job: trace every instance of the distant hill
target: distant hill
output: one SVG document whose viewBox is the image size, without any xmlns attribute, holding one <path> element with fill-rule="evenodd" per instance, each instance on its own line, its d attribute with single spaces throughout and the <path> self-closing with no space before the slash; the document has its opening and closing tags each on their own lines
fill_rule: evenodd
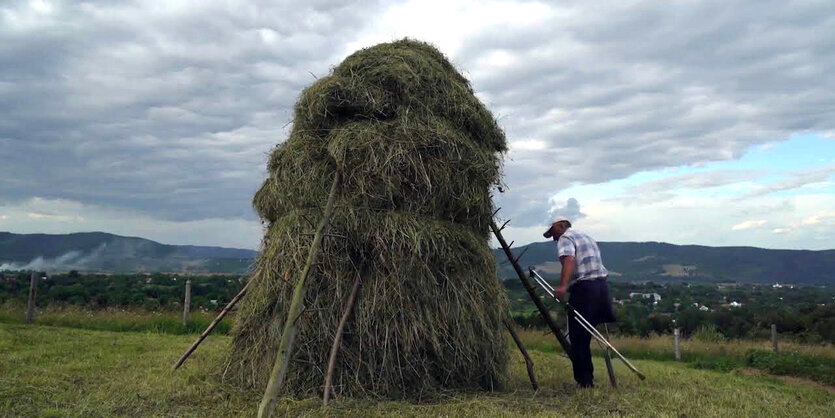
<svg viewBox="0 0 835 418">
<path fill-rule="evenodd" d="M 0 231 L 0 270 L 25 270 L 66 271 L 72 270 L 114 272 L 146 272 L 241 273 L 247 271 L 257 253 L 251 250 L 187 245 L 181 246 L 163 244 L 142 238 L 120 236 L 101 232 L 79 233 L 54 235 L 50 234 L 16 234 Z"/>
<path fill-rule="evenodd" d="M 599 242 L 603 258 L 612 280 L 670 282 L 720 282 L 820 284 L 835 284 L 835 250 L 810 251 L 806 250 L 778 250 L 749 247 L 712 247 L 692 245 L 677 245 L 655 242 Z M 513 249 L 516 256 L 528 248 L 520 262 L 523 268 L 534 266 L 545 276 L 556 277 L 560 271 L 554 242 L 539 242 Z M 501 278 L 515 277 L 501 250 L 494 250 Z"/>
<path fill-rule="evenodd" d="M 713 247 L 690 245 L 683 246 L 654 242 L 600 242 L 604 260 L 613 280 L 635 281 L 720 282 L 820 284 L 835 284 L 835 250 L 810 251 L 802 250 L 777 250 L 748 247 Z M 252 250 L 188 245 L 168 245 L 137 237 L 126 237 L 101 232 L 79 233 L 58 235 L 44 234 L 15 234 L 0 231 L 0 270 L 16 270 L 132 272 L 243 273 L 250 269 L 257 252 Z M 553 242 L 538 242 L 513 249 L 516 255 L 528 248 L 520 262 L 523 267 L 534 266 L 547 277 L 556 277 L 560 270 Z M 501 250 L 494 250 L 500 276 L 506 279 L 515 277 Z"/>
</svg>

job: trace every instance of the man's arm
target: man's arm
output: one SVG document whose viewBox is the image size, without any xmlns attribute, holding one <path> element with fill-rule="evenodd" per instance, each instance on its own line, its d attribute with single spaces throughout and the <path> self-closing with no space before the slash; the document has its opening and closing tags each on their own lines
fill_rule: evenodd
<svg viewBox="0 0 835 418">
<path fill-rule="evenodd" d="M 575 258 L 572 256 L 561 256 L 560 261 L 562 265 L 560 282 L 555 291 L 555 299 L 561 300 L 567 291 L 568 285 L 569 282 L 574 273 L 575 265 Z"/>
</svg>

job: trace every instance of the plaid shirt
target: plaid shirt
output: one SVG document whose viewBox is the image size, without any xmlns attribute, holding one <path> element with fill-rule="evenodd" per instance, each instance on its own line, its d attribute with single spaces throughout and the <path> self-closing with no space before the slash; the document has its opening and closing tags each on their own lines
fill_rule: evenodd
<svg viewBox="0 0 835 418">
<path fill-rule="evenodd" d="M 569 229 L 558 239 L 557 246 L 557 251 L 558 257 L 571 256 L 575 257 L 575 268 L 573 276 L 569 282 L 569 287 L 578 281 L 598 279 L 607 277 L 608 273 L 602 262 L 601 254 L 597 244 L 591 237 L 579 231 L 573 229 Z"/>
</svg>

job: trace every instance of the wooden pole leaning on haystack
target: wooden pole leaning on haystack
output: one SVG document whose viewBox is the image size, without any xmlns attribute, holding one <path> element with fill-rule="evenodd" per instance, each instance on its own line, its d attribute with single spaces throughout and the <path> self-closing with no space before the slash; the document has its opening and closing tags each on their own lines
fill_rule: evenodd
<svg viewBox="0 0 835 418">
<path fill-rule="evenodd" d="M 325 232 L 332 216 L 338 190 L 340 186 L 342 176 L 341 167 L 338 167 L 335 172 L 333 182 L 322 217 L 317 227 L 304 268 L 295 287 L 280 341 L 279 350 L 276 357 L 268 383 L 258 410 L 258 418 L 274 417 L 275 408 L 288 368 L 293 349 L 293 345 L 297 329 L 295 324 L 303 309 L 303 302 L 306 291 L 305 283 L 318 257 Z"/>
<path fill-rule="evenodd" d="M 245 294 L 251 282 L 249 279 L 243 288 L 226 306 L 212 322 L 200 335 L 197 339 L 184 353 L 172 367 L 172 371 L 178 369 L 185 361 L 197 348 L 202 342 L 213 330 L 228 313 L 240 300 Z"/>
<path fill-rule="evenodd" d="M 332 382 L 337 352 L 340 345 L 342 336 L 346 322 L 352 311 L 358 290 L 361 283 L 360 276 L 358 275 L 354 283 L 350 294 L 346 303 L 344 312 L 339 323 L 331 350 L 329 360 L 324 387 L 323 402 L 323 406 L 327 406 L 332 390 Z"/>
<path fill-rule="evenodd" d="M 525 360 L 526 364 L 527 372 L 532 385 L 534 391 L 538 391 L 539 386 L 534 373 L 533 367 L 533 363 L 526 350 L 521 340 L 515 332 L 513 323 L 510 319 L 506 318 L 504 320 L 504 324 L 523 356 Z"/>
<path fill-rule="evenodd" d="M 521 268 L 518 263 L 518 258 L 514 257 L 513 252 L 503 237 L 500 230 L 497 226 L 494 220 L 491 220 L 490 228 L 496 237 L 518 276 L 533 302 L 538 309 L 543 319 L 570 359 L 572 359 L 572 353 L 570 344 L 563 334 L 559 327 L 553 321 L 548 310 L 537 295 L 533 287 Z"/>
</svg>

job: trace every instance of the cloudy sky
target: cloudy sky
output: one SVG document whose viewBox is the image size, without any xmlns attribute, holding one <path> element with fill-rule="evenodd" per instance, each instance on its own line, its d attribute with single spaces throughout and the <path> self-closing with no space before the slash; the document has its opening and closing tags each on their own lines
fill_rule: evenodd
<svg viewBox="0 0 835 418">
<path fill-rule="evenodd" d="M 407 36 L 432 42 L 465 74 L 506 131 L 510 147 L 505 166 L 506 192 L 498 197 L 503 217 L 513 219 L 506 235 L 520 244 L 540 239 L 547 219 L 560 213 L 601 241 L 662 241 L 680 244 L 745 245 L 773 248 L 835 249 L 835 5 L 832 1 L 564 2 L 415 0 L 403 2 L 283 1 L 256 2 L 210 1 L 0 1 L 0 231 L 57 233 L 98 230 L 166 242 L 258 248 L 262 229 L 249 201 L 264 177 L 267 152 L 286 137 L 299 91 L 358 48 Z"/>
</svg>

